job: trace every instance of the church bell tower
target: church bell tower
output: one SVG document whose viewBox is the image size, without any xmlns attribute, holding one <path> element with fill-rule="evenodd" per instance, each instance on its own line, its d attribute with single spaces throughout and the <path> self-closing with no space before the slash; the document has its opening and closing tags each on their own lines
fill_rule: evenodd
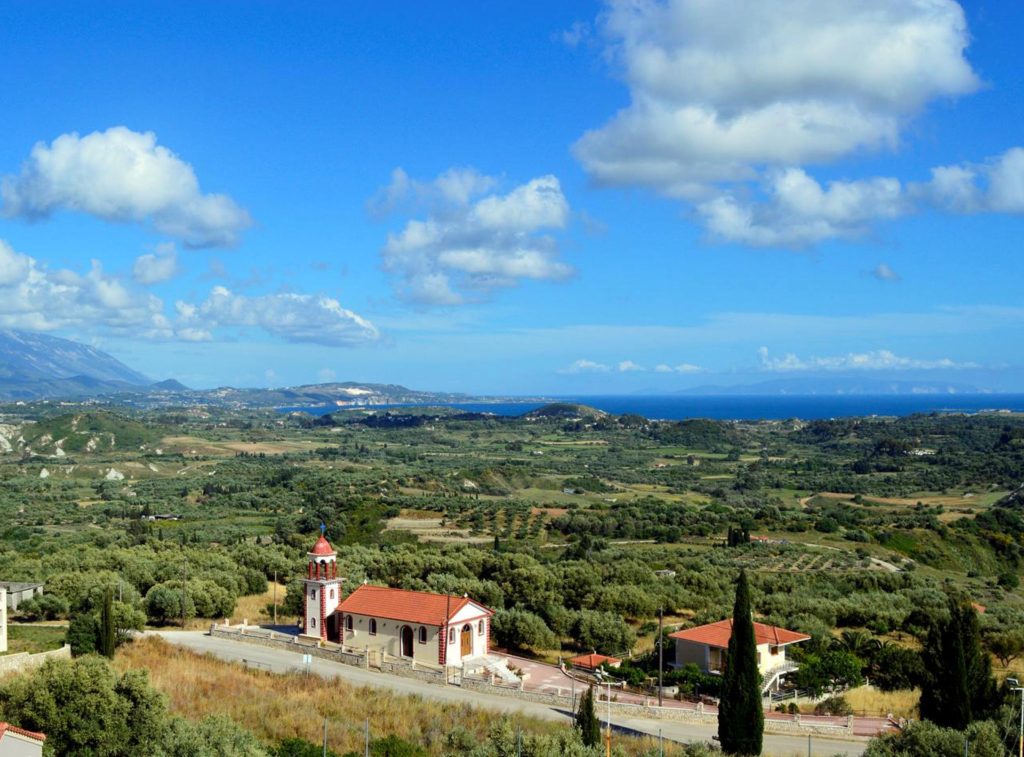
<svg viewBox="0 0 1024 757">
<path fill-rule="evenodd" d="M 335 612 L 340 600 L 342 578 L 338 577 L 337 554 L 323 534 L 326 528 L 322 523 L 320 536 L 308 555 L 307 577 L 304 581 L 305 591 L 303 625 L 303 636 L 324 641 L 338 638 L 337 618 Z"/>
</svg>

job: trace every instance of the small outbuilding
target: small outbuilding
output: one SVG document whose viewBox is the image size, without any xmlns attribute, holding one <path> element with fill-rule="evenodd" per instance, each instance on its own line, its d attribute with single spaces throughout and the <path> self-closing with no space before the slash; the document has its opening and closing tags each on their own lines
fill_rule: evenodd
<svg viewBox="0 0 1024 757">
<path fill-rule="evenodd" d="M 575 668 L 587 671 L 592 672 L 604 665 L 614 668 L 618 668 L 621 664 L 622 660 L 610 656 L 594 653 L 574 657 L 568 662 Z"/>
</svg>

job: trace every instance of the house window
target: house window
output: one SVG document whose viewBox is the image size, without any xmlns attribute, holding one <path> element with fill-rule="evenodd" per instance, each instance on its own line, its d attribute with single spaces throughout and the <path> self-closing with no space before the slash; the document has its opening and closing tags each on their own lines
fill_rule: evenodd
<svg viewBox="0 0 1024 757">
<path fill-rule="evenodd" d="M 777 646 L 771 646 L 770 649 L 770 653 L 773 657 L 774 656 L 779 654 L 779 647 Z"/>
<path fill-rule="evenodd" d="M 369 621 L 369 635 L 377 635 L 377 624 L 376 620 L 371 618 Z"/>
<path fill-rule="evenodd" d="M 419 639 L 419 643 L 424 644 L 427 642 L 427 629 L 420 625 L 418 633 Z"/>
<path fill-rule="evenodd" d="M 347 631 L 351 632 L 353 629 L 353 619 L 351 615 L 345 617 L 345 627 Z"/>
<path fill-rule="evenodd" d="M 480 620 L 478 624 L 478 635 L 483 636 L 485 633 L 485 620 Z"/>
</svg>

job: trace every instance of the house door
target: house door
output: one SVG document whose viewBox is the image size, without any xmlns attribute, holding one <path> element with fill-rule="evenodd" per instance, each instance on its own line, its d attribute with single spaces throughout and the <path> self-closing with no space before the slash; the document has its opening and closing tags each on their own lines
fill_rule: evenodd
<svg viewBox="0 0 1024 757">
<path fill-rule="evenodd" d="M 461 632 L 461 656 L 464 658 L 472 656 L 472 631 L 471 626 L 467 624 L 463 628 Z"/>
<path fill-rule="evenodd" d="M 414 656 L 413 638 L 413 631 L 411 627 L 407 626 L 403 626 L 401 630 L 401 656 L 411 658 Z"/>
</svg>

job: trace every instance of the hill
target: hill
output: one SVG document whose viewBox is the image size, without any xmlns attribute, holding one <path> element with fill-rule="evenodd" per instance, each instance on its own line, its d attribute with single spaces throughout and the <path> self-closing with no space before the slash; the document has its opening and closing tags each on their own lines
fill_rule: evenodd
<svg viewBox="0 0 1024 757">
<path fill-rule="evenodd" d="M 527 420 L 594 420 L 608 417 L 608 413 L 586 405 L 574 403 L 551 403 L 524 414 L 522 417 Z"/>
<path fill-rule="evenodd" d="M 126 390 L 150 384 L 150 379 L 100 350 L 74 341 L 48 335 L 22 331 L 0 330 L 0 399 L 15 400 L 31 400 L 50 397 L 85 397 Z"/>
<path fill-rule="evenodd" d="M 21 449 L 27 449 L 36 454 L 61 457 L 65 454 L 138 450 L 160 438 L 160 432 L 153 427 L 132 419 L 105 412 L 87 412 L 89 413 L 61 415 L 22 427 L 20 436 L 14 443 Z"/>
</svg>

